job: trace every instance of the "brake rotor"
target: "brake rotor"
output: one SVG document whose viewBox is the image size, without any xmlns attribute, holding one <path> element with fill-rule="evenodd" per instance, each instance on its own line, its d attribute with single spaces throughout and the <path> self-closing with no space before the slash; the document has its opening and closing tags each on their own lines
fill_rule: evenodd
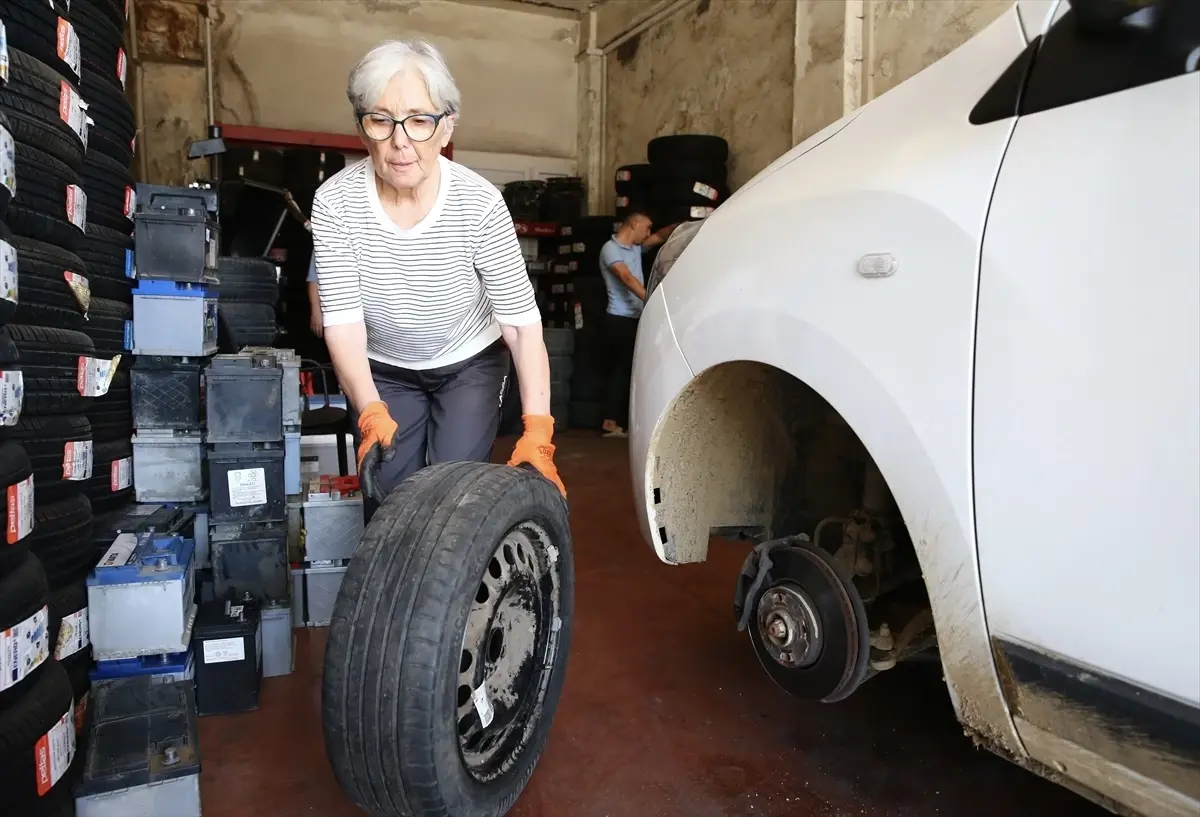
<svg viewBox="0 0 1200 817">
<path fill-rule="evenodd" d="M 868 669 L 869 649 L 869 627 L 864 605 L 851 580 L 830 554 L 805 541 L 795 540 L 797 545 L 771 549 L 770 579 L 753 603 L 753 619 L 749 628 L 754 650 L 766 672 L 784 690 L 797 697 L 832 703 L 847 697 L 862 682 Z"/>
</svg>

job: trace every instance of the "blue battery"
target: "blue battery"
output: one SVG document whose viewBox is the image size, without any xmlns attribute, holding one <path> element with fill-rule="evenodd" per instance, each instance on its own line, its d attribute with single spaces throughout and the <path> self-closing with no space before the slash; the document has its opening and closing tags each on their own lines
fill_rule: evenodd
<svg viewBox="0 0 1200 817">
<path fill-rule="evenodd" d="M 190 649 L 185 652 L 170 654 L 148 655 L 131 658 L 99 661 L 89 673 L 90 679 L 94 682 L 102 680 L 140 676 L 151 676 L 153 683 L 171 683 L 194 680 L 194 652 Z"/>
</svg>

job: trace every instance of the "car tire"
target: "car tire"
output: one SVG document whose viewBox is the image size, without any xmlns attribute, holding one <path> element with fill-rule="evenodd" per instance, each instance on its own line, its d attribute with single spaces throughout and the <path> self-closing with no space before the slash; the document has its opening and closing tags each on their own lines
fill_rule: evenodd
<svg viewBox="0 0 1200 817">
<path fill-rule="evenodd" d="M 51 593 L 84 578 L 92 567 L 92 532 L 93 516 L 90 501 L 81 492 L 60 500 L 36 505 L 34 530 L 26 539 L 28 550 L 40 560 L 45 569 Z"/>
<path fill-rule="evenodd" d="M 86 266 L 77 255 L 54 245 L 34 239 L 15 236 L 10 240 L 18 258 L 18 304 L 12 319 L 13 323 L 73 330 L 82 329 L 84 324 L 83 310 L 66 277 L 69 272 L 86 278 Z"/>
<path fill-rule="evenodd" d="M 132 329 L 131 325 L 133 314 L 131 305 L 117 300 L 95 297 L 90 302 L 87 319 L 82 331 L 93 341 L 95 349 L 94 357 L 109 359 L 121 355 L 120 366 L 125 369 L 132 365 L 132 356 L 129 349 Z"/>
<path fill-rule="evenodd" d="M 7 40 L 11 47 L 22 51 L 40 60 L 75 84 L 79 82 L 79 63 L 72 67 L 59 54 L 60 39 L 59 26 L 66 24 L 69 16 L 69 3 L 60 2 L 30 2 L 26 0 L 0 0 L 0 19 L 4 20 Z M 76 36 L 80 32 L 76 26 Z"/>
<path fill-rule="evenodd" d="M 663 164 L 684 163 L 724 164 L 729 158 L 729 146 L 726 140 L 718 136 L 703 134 L 678 134 L 658 137 L 650 140 L 647 145 L 647 156 L 650 164 L 656 167 Z"/>
<path fill-rule="evenodd" d="M 108 69 L 85 58 L 82 63 L 83 78 L 81 85 L 83 100 L 88 103 L 88 115 L 96 125 L 89 131 L 88 147 L 112 158 L 126 168 L 131 164 L 134 153 L 133 142 L 136 130 L 133 110 L 127 97 L 115 78 L 110 78 Z"/>
<path fill-rule="evenodd" d="M 132 441 L 127 437 L 94 444 L 94 453 L 93 476 L 81 483 L 84 494 L 90 501 L 94 513 L 103 513 L 128 504 L 133 492 L 132 483 L 124 487 L 114 488 L 117 483 L 115 479 L 114 466 L 128 459 L 126 474 L 132 474 Z"/>
<path fill-rule="evenodd" d="M 220 298 L 222 302 L 244 302 L 274 305 L 278 298 L 278 287 L 275 264 L 268 259 L 248 257 L 220 257 L 219 262 Z"/>
<path fill-rule="evenodd" d="M 15 148 L 16 176 L 18 180 L 17 193 L 10 205 L 7 217 L 7 223 L 14 235 L 33 238 L 74 252 L 82 242 L 83 228 L 68 220 L 70 197 L 79 193 L 79 175 L 64 163 L 37 148 L 18 142 Z"/>
<path fill-rule="evenodd" d="M 507 813 L 527 783 L 542 752 L 562 689 L 570 640 L 573 597 L 573 561 L 566 503 L 551 483 L 531 471 L 484 463 L 449 463 L 426 467 L 402 483 L 377 510 L 345 575 L 334 609 L 325 658 L 322 702 L 325 744 L 337 778 L 354 802 L 375 817 L 418 814 L 428 817 L 496 817 Z M 515 677 L 526 694 L 504 690 L 474 710 L 472 689 L 486 689 L 485 672 L 499 661 L 504 668 L 495 677 Z M 497 631 L 533 634 L 526 643 L 496 637 Z"/>
<path fill-rule="evenodd" d="M 26 693 L 12 707 L 0 710 L 0 787 L 4 792 L 6 810 L 12 808 L 11 814 L 38 814 L 34 809 L 40 805 L 37 784 L 39 755 L 36 746 L 64 723 L 73 727 L 73 699 L 70 679 L 65 669 L 57 662 L 50 659 Z M 44 797 L 54 797 L 69 787 L 70 777 L 65 768 L 63 774 Z M 49 742 L 59 744 L 56 734 Z"/>
<path fill-rule="evenodd" d="M 246 346 L 270 346 L 274 344 L 277 332 L 274 308 L 268 304 L 235 302 L 222 300 L 218 303 L 218 348 L 221 353 L 234 353 Z"/>
<path fill-rule="evenodd" d="M 123 438 L 128 441 L 133 433 L 130 376 L 129 371 L 122 369 L 115 373 L 107 393 L 99 397 L 89 399 L 86 412 L 92 431 L 94 445 Z"/>
<path fill-rule="evenodd" d="M 8 631 L 24 623 L 26 627 L 19 631 L 23 639 L 38 638 L 44 639 L 42 646 L 46 649 L 38 651 L 28 649 L 28 644 L 20 645 L 25 649 L 13 649 L 14 655 L 5 654 L 2 658 L 6 674 L 15 668 L 9 665 L 14 659 L 25 658 L 24 675 L 14 683 L 11 676 L 5 679 L 9 685 L 0 690 L 0 711 L 11 706 L 31 688 L 53 654 L 53 643 L 50 639 L 48 602 L 49 588 L 46 574 L 40 561 L 27 553 L 20 563 L 0 580 L 0 632 Z"/>
<path fill-rule="evenodd" d="M 126 303 L 132 303 L 132 280 L 127 274 L 127 252 L 134 250 L 134 241 L 129 235 L 95 224 L 88 224 L 78 252 L 79 256 L 87 266 L 90 290 L 93 297 L 112 299 Z"/>
<path fill-rule="evenodd" d="M 82 167 L 84 152 L 83 138 L 60 117 L 60 96 L 65 82 L 77 91 L 77 86 L 52 68 L 34 57 L 14 48 L 9 48 L 10 71 L 8 85 L 0 84 L 0 107 L 5 111 L 10 123 L 9 131 L 16 142 L 35 145 L 77 172 Z"/>
<path fill-rule="evenodd" d="M 86 154 L 81 174 L 81 184 L 88 198 L 88 222 L 129 235 L 133 229 L 131 204 L 135 181 L 132 174 L 127 166 L 97 150 L 89 149 Z"/>
<path fill-rule="evenodd" d="M 84 415 L 65 415 L 63 416 L 29 417 L 23 416 L 17 424 L 9 428 L 6 436 L 22 445 L 30 461 L 34 479 L 35 509 L 81 491 L 79 480 L 64 478 L 64 462 L 67 446 L 72 445 L 77 452 L 81 452 L 78 458 L 81 470 L 91 467 L 91 426 Z"/>
<path fill-rule="evenodd" d="M 5 535 L 0 542 L 0 580 L 15 569 L 24 561 L 27 550 L 25 542 L 27 536 L 19 538 L 10 513 L 10 501 L 17 499 L 14 488 L 32 476 L 32 466 L 22 446 L 12 441 L 5 441 L 0 444 L 0 508 L 3 512 L 6 523 Z M 18 511 L 14 507 L 11 511 L 14 517 Z"/>
<path fill-rule="evenodd" d="M 4 111 L 0 108 L 0 145 L 15 145 L 12 135 L 12 125 Z M 8 207 L 12 199 L 13 191 L 6 183 L 0 183 L 0 225 L 2 225 L 7 213 Z M 0 236 L 0 241 L 10 241 L 10 232 L 4 226 L 4 234 Z M 3 159 L 10 163 L 15 160 L 10 154 Z"/>
<path fill-rule="evenodd" d="M 82 332 L 52 327 L 10 324 L 7 328 L 7 334 L 17 349 L 21 363 L 25 390 L 22 417 L 83 413 L 89 399 L 80 394 L 78 384 L 79 358 L 95 356 L 93 341 Z"/>
</svg>

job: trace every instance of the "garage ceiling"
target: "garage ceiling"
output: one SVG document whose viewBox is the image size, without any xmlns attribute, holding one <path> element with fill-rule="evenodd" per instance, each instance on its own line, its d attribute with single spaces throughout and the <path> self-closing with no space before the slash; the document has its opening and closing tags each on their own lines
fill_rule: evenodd
<svg viewBox="0 0 1200 817">
<path fill-rule="evenodd" d="M 534 5 L 546 6 L 581 13 L 586 12 L 590 6 L 598 5 L 605 0 L 518 0 L 521 2 Z"/>
</svg>

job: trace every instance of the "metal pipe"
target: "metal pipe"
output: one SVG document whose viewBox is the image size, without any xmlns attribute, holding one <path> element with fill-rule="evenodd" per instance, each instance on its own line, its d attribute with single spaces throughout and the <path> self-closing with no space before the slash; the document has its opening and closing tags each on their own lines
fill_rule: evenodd
<svg viewBox="0 0 1200 817">
<path fill-rule="evenodd" d="M 207 93 L 207 116 L 209 127 L 215 125 L 214 77 L 212 49 L 212 0 L 205 0 L 204 10 L 205 18 L 205 62 Z"/>
<path fill-rule="evenodd" d="M 130 2 L 128 24 L 130 33 L 129 40 L 129 61 L 136 73 L 135 137 L 143 137 L 142 146 L 138 154 L 139 179 L 144 182 L 148 182 L 149 166 L 147 148 L 145 137 L 145 96 L 144 67 L 141 61 L 138 40 L 138 29 L 137 2 Z"/>
<path fill-rule="evenodd" d="M 663 7 L 612 40 L 603 47 L 604 54 L 608 54 L 634 37 L 681 11 L 685 8 L 699 1 L 697 0 L 674 0 L 676 1 Z"/>
</svg>

